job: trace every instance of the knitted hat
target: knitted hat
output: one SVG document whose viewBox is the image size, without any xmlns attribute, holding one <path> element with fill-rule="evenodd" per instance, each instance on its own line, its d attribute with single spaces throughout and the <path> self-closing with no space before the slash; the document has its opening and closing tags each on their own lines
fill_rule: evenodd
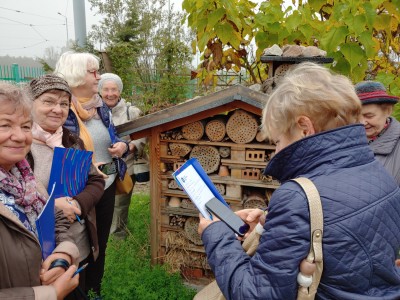
<svg viewBox="0 0 400 300">
<path fill-rule="evenodd" d="M 400 97 L 392 96 L 388 95 L 384 86 L 384 85 L 379 82 L 369 81 L 364 81 L 355 85 L 355 89 L 357 94 L 363 105 L 368 104 L 380 104 L 385 103 L 396 104 Z"/>
<path fill-rule="evenodd" d="M 113 81 L 118 87 L 120 93 L 122 92 L 123 88 L 123 84 L 121 79 L 118 75 L 111 73 L 105 73 L 101 75 L 101 78 L 98 84 L 98 90 L 101 91 L 104 83 L 107 81 Z"/>
<path fill-rule="evenodd" d="M 69 95 L 69 100 L 71 100 L 71 91 L 69 87 L 67 82 L 65 80 L 58 76 L 50 74 L 48 74 L 34 79 L 30 81 L 29 86 L 30 84 L 30 91 L 33 97 L 33 99 L 36 99 L 43 94 L 51 90 L 59 90 L 67 92 Z"/>
</svg>

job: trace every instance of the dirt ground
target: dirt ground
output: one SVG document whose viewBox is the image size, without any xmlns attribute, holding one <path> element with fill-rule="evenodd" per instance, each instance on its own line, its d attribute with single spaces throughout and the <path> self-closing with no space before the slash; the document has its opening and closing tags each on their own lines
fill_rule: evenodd
<svg viewBox="0 0 400 300">
<path fill-rule="evenodd" d="M 150 180 L 149 182 L 139 183 L 135 183 L 135 185 L 133 189 L 133 193 L 135 194 L 144 193 L 148 193 L 150 192 L 149 188 L 150 184 Z"/>
</svg>

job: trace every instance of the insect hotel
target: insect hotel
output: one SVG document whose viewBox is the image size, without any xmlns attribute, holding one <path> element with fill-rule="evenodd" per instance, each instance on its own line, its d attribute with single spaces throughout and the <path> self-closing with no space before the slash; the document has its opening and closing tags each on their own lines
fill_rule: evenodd
<svg viewBox="0 0 400 300">
<path fill-rule="evenodd" d="M 174 270 L 179 271 L 186 277 L 209 277 L 212 273 L 208 264 L 200 236 L 197 232 L 199 212 L 189 199 L 185 192 L 181 190 L 173 178 L 172 173 L 190 158 L 196 157 L 220 193 L 235 211 L 243 208 L 266 207 L 271 193 L 279 184 L 273 180 L 262 176 L 262 172 L 271 157 L 274 147 L 261 139 L 258 131 L 266 94 L 239 85 L 202 97 L 198 97 L 119 126 L 117 130 L 121 136 L 128 135 L 135 139 L 148 136 L 150 145 L 150 157 L 151 237 L 151 255 L 153 263 L 168 263 Z"/>
</svg>

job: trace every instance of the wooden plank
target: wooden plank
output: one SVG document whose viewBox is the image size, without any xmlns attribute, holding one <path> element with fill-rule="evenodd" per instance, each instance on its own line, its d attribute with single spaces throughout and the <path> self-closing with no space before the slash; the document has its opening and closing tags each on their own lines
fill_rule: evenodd
<svg viewBox="0 0 400 300">
<path fill-rule="evenodd" d="M 223 165 L 230 166 L 234 166 L 240 168 L 264 168 L 267 166 L 267 162 L 262 162 L 244 161 L 240 161 L 229 159 L 221 159 L 221 164 Z"/>
<path fill-rule="evenodd" d="M 149 164 L 151 177 L 150 178 L 150 213 L 151 217 L 150 228 L 151 261 L 152 265 L 158 263 L 158 257 L 160 257 L 160 252 L 159 254 L 160 246 L 160 240 L 161 220 L 160 205 L 159 200 L 161 197 L 161 187 L 160 168 L 159 170 L 160 162 L 159 158 L 160 156 L 160 144 L 159 135 L 156 129 L 154 129 L 151 138 L 149 139 L 150 147 L 150 162 Z"/>
<path fill-rule="evenodd" d="M 268 144 L 264 143 L 260 143 L 238 144 L 230 142 L 213 142 L 206 140 L 201 140 L 197 141 L 191 140 L 168 140 L 164 139 L 160 142 L 165 142 L 182 143 L 198 145 L 217 146 L 231 147 L 235 147 L 238 149 L 260 149 L 271 150 L 275 150 L 275 146 L 273 145 Z"/>
</svg>

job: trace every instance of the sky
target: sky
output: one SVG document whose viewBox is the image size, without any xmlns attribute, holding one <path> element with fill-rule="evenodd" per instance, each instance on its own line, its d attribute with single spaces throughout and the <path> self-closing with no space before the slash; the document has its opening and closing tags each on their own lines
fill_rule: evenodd
<svg viewBox="0 0 400 300">
<path fill-rule="evenodd" d="M 54 47 L 57 52 L 66 45 L 68 32 L 68 39 L 75 39 L 73 12 L 73 0 L 0 0 L 0 56 L 12 56 L 43 57 L 45 48 Z M 88 1 L 84 0 L 85 4 L 86 18 L 86 31 L 89 32 L 92 25 L 96 23 L 100 18 L 100 16 L 95 16 L 93 11 L 90 10 L 90 5 Z M 174 5 L 174 9 L 180 12 L 182 0 L 168 0 Z"/>
</svg>

